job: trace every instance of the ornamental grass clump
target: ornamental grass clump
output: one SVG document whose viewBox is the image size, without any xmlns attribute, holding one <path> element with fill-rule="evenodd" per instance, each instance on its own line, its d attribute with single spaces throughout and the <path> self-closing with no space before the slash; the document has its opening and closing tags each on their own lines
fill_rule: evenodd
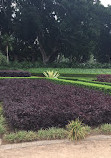
<svg viewBox="0 0 111 158">
<path fill-rule="evenodd" d="M 68 135 L 69 139 L 73 140 L 77 140 L 75 141 L 82 139 L 83 139 L 87 136 L 90 131 L 91 130 L 89 126 L 86 126 L 82 123 L 83 122 L 78 119 L 74 120 L 76 121 L 70 121 L 68 125 L 66 127 L 68 131 L 69 134 Z"/>
<path fill-rule="evenodd" d="M 53 78 L 57 78 L 61 75 L 56 71 L 47 71 L 42 73 L 46 76 L 44 77 Z"/>
</svg>

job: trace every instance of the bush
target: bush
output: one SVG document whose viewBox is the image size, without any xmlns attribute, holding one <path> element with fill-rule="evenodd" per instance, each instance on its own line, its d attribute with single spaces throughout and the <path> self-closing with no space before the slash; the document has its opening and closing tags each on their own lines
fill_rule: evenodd
<svg viewBox="0 0 111 158">
<path fill-rule="evenodd" d="M 4 141 L 11 143 L 18 143 L 28 141 L 32 141 L 37 140 L 37 133 L 36 132 L 28 131 L 30 132 L 24 131 L 18 131 L 20 132 L 12 133 L 4 135 L 3 140 Z"/>
<path fill-rule="evenodd" d="M 1 114 L 0 119 L 0 123 L 1 125 L 5 125 L 5 119 Z"/>
<path fill-rule="evenodd" d="M 83 81 L 78 81 L 80 80 L 76 81 L 69 80 L 63 79 L 52 79 L 50 80 L 54 82 L 54 83 L 66 85 L 73 85 L 86 88 L 91 89 L 99 90 L 100 91 L 104 91 L 102 92 L 111 94 L 111 87 L 110 83 L 106 84 L 108 83 L 102 84 L 97 82 L 91 81 L 93 82 L 85 81 L 87 82 Z"/>
<path fill-rule="evenodd" d="M 111 84 L 111 75 L 107 74 L 109 75 L 103 74 L 101 75 L 97 75 L 97 81 L 102 82 L 110 82 Z"/>
<path fill-rule="evenodd" d="M 0 66 L 3 66 L 7 65 L 7 62 L 5 54 L 4 56 L 0 51 Z"/>
<path fill-rule="evenodd" d="M 30 73 L 25 71 L 11 70 L 0 70 L 0 77 L 29 77 L 32 75 Z"/>
<path fill-rule="evenodd" d="M 86 126 L 80 121 L 79 120 L 79 119 L 74 120 L 76 121 L 70 121 L 68 125 L 66 126 L 68 131 L 69 131 L 69 139 L 74 140 L 78 140 L 83 139 L 87 136 L 91 129 L 89 128 L 91 127 Z"/>
<path fill-rule="evenodd" d="M 111 134 L 111 124 L 104 124 L 100 126 L 100 129 L 101 133 L 107 134 Z"/>
<path fill-rule="evenodd" d="M 46 129 L 44 130 L 42 129 L 37 132 L 38 138 L 40 140 L 45 140 L 58 139 L 63 139 L 67 137 L 67 131 L 65 129 L 61 128 L 57 128 L 51 127 L 53 128 Z"/>
<path fill-rule="evenodd" d="M 43 80 L 17 79 L 6 79 L 4 80 L 0 80 L 0 88 L 2 89 L 0 92 L 0 100 L 4 100 L 4 107 L 3 105 L 4 113 L 4 114 L 10 126 L 11 126 L 18 129 L 25 130 L 38 130 L 42 128 L 45 129 L 53 126 L 54 127 L 65 127 L 68 123 L 69 121 L 74 120 L 77 118 L 79 118 L 85 123 L 92 126 L 93 125 L 99 125 L 105 123 L 111 123 L 111 105 L 110 107 L 111 100 L 111 96 L 107 94 L 93 90 L 91 90 L 84 88 L 77 87 L 69 85 L 59 85 L 51 82 L 47 80 Z"/>
<path fill-rule="evenodd" d="M 0 125 L 0 138 L 1 136 L 2 135 L 6 132 L 6 128 L 1 124 Z"/>
<path fill-rule="evenodd" d="M 5 123 L 5 119 L 1 114 L 0 119 L 0 136 L 4 134 L 6 131 Z"/>
<path fill-rule="evenodd" d="M 16 143 L 30 141 L 40 140 L 44 140 L 59 139 L 63 139 L 67 137 L 67 131 L 65 129 L 59 128 L 51 128 L 43 130 L 42 129 L 37 132 L 29 131 L 21 131 L 10 133 L 8 135 L 8 133 L 3 136 L 3 141 L 10 143 Z M 0 129 L 1 131 L 1 127 Z M 3 130 L 2 132 L 4 132 Z"/>
</svg>

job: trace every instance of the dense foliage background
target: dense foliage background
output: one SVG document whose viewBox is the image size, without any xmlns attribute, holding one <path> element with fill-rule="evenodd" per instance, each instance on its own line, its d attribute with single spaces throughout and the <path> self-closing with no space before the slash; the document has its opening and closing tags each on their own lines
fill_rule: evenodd
<svg viewBox="0 0 111 158">
<path fill-rule="evenodd" d="M 40 61 L 45 64 L 51 63 L 55 61 L 59 62 L 64 56 L 67 61 L 72 62 L 81 63 L 89 61 L 92 62 L 97 61 L 95 62 L 110 63 L 111 61 L 111 6 L 105 7 L 101 4 L 99 0 L 0 0 L 0 50 L 6 57 L 7 62 L 12 61 L 32 61 L 30 62 Z"/>
</svg>

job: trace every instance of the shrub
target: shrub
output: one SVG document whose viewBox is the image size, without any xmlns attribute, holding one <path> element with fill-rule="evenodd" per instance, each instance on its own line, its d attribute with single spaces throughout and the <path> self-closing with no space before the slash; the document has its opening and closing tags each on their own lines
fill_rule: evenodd
<svg viewBox="0 0 111 158">
<path fill-rule="evenodd" d="M 0 70 L 0 77 L 29 77 L 32 75 L 30 73 L 25 71 L 11 70 Z"/>
<path fill-rule="evenodd" d="M 4 134 L 6 132 L 6 128 L 1 124 L 0 125 L 0 136 Z"/>
<path fill-rule="evenodd" d="M 52 128 L 42 130 L 44 129 L 42 129 L 37 132 L 38 138 L 40 140 L 44 140 L 57 139 L 63 139 L 67 137 L 67 131 L 65 129 L 61 128 L 57 128 L 52 127 Z"/>
<path fill-rule="evenodd" d="M 0 66 L 3 66 L 7 65 L 7 62 L 5 54 L 4 56 L 0 51 Z"/>
<path fill-rule="evenodd" d="M 111 123 L 111 105 L 110 107 L 111 100 L 111 96 L 107 94 L 107 95 L 102 92 L 97 91 L 84 88 L 77 87 L 70 85 L 59 85 L 51 82 L 47 80 L 43 80 L 17 79 L 6 79 L 4 80 L 0 80 L 0 87 L 1 89 L 0 94 L 0 98 L 4 103 L 3 110 L 4 108 L 4 114 L 9 125 L 15 128 L 23 130 L 38 130 L 42 128 L 45 129 L 53 126 L 54 127 L 65 127 L 68 122 L 77 118 L 81 118 L 79 119 L 84 121 L 82 122 L 89 125 L 99 125 L 105 123 Z"/>
<path fill-rule="evenodd" d="M 2 114 L 0 117 L 0 124 L 5 125 L 5 121 L 6 122 L 4 117 L 3 116 Z"/>
<path fill-rule="evenodd" d="M 70 121 L 68 125 L 66 126 L 68 131 L 69 131 L 69 139 L 76 140 L 84 139 L 86 136 L 86 134 L 87 136 L 90 130 L 90 127 L 86 126 L 78 119 L 74 120 L 76 121 Z"/>
<path fill-rule="evenodd" d="M 105 134 L 111 134 L 111 124 L 107 124 L 109 123 L 105 124 L 104 124 L 100 126 L 100 131 Z"/>
<path fill-rule="evenodd" d="M 111 94 L 111 87 L 110 83 L 107 83 L 107 85 L 105 81 L 105 84 L 103 84 L 96 82 L 92 82 L 94 81 L 90 82 L 78 81 L 74 81 L 62 79 L 52 79 L 50 80 L 54 82 L 54 83 L 66 85 L 71 85 L 75 86 L 73 85 L 86 88 L 91 89 L 100 90 L 98 91 L 103 91 L 103 92 Z"/>
<path fill-rule="evenodd" d="M 101 74 L 103 75 L 97 75 L 97 81 L 102 82 L 111 82 L 111 75 L 107 74 L 108 75 L 104 74 Z"/>
<path fill-rule="evenodd" d="M 24 131 L 18 131 L 20 132 L 12 133 L 11 133 L 4 135 L 3 140 L 4 141 L 11 143 L 16 143 L 28 141 L 32 141 L 37 140 L 37 133 L 36 132 L 28 131 L 30 132 Z"/>
<path fill-rule="evenodd" d="M 4 134 L 6 131 L 5 123 L 5 119 L 1 114 L 0 117 L 0 136 Z"/>
</svg>

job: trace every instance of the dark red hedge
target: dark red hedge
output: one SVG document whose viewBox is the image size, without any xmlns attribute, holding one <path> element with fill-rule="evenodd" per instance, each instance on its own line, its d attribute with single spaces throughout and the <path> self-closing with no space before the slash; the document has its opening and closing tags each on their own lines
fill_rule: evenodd
<svg viewBox="0 0 111 158">
<path fill-rule="evenodd" d="M 102 82 L 111 82 L 111 75 L 109 74 L 105 75 L 107 74 L 103 74 L 101 75 L 97 75 L 97 81 Z"/>
<path fill-rule="evenodd" d="M 64 127 L 67 124 L 69 120 L 73 120 L 79 117 L 85 123 L 89 125 L 98 125 L 104 123 L 111 123 L 111 96 L 107 94 L 106 96 L 104 93 L 93 90 L 90 90 L 85 88 L 81 88 L 69 85 L 58 85 L 49 81 L 45 80 L 15 79 L 6 79 L 4 80 L 0 80 L 0 100 L 4 102 L 4 114 L 7 119 L 9 124 L 13 127 L 18 129 L 31 130 L 37 130 L 41 128 L 46 128 L 54 126 L 60 127 Z"/>
<path fill-rule="evenodd" d="M 30 77 L 31 75 L 32 74 L 26 71 L 12 70 L 0 70 L 0 77 Z"/>
</svg>

